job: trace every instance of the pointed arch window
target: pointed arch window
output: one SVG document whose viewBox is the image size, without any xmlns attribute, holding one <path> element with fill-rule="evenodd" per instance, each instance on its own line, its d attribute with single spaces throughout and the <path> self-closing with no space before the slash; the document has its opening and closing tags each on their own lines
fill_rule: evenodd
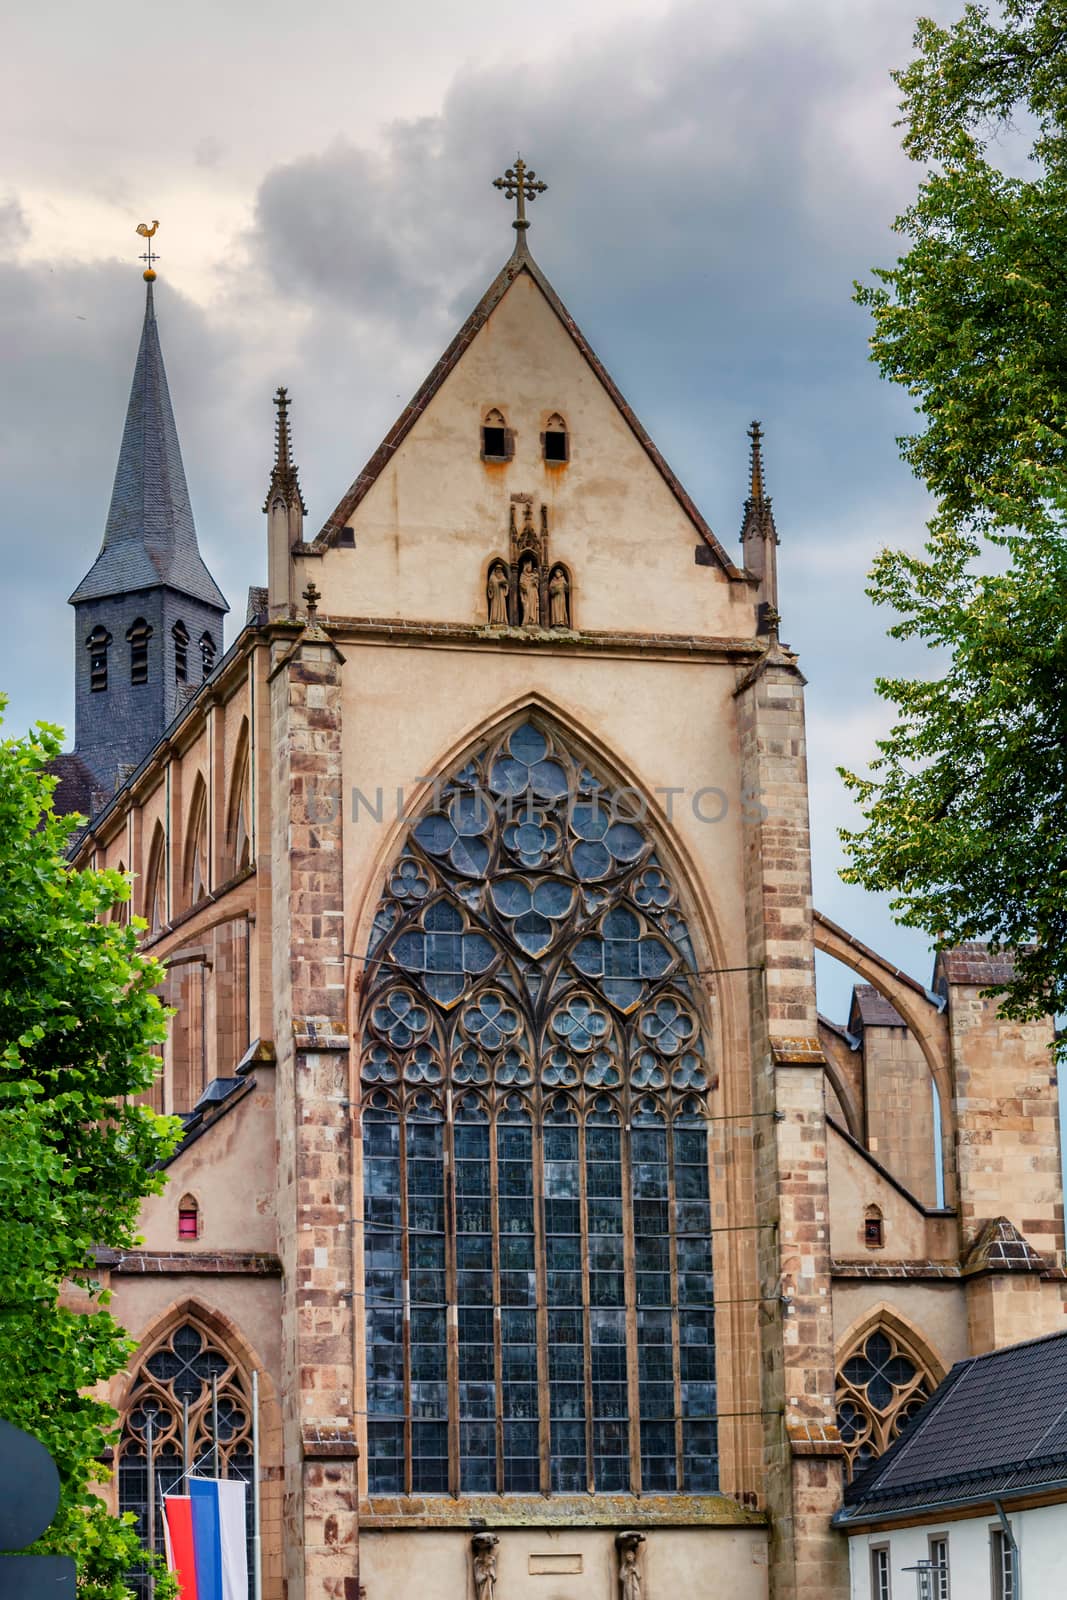
<svg viewBox="0 0 1067 1600">
<path fill-rule="evenodd" d="M 554 413 L 548 418 L 542 438 L 543 457 L 546 463 L 558 465 L 569 461 L 569 438 L 565 419 L 558 413 Z"/>
<path fill-rule="evenodd" d="M 233 874 L 244 870 L 251 865 L 249 742 L 247 721 L 244 721 L 238 738 L 237 752 L 231 789 L 227 831 L 227 847 L 226 852 L 228 873 Z"/>
<path fill-rule="evenodd" d="M 91 693 L 106 692 L 108 685 L 108 651 L 112 641 L 112 636 L 104 626 L 98 624 L 90 633 L 85 643 L 89 654 L 89 685 Z"/>
<path fill-rule="evenodd" d="M 205 630 L 198 641 L 201 655 L 203 676 L 208 677 L 214 668 L 217 651 L 215 642 L 210 632 Z"/>
<path fill-rule="evenodd" d="M 203 779 L 198 775 L 190 808 L 185 858 L 184 889 L 186 907 L 196 906 L 208 892 L 207 794 Z"/>
<path fill-rule="evenodd" d="M 146 684 L 149 680 L 149 645 L 153 631 L 144 617 L 138 617 L 131 625 L 125 636 L 130 647 L 130 680 L 132 684 Z"/>
<path fill-rule="evenodd" d="M 371 1493 L 714 1492 L 718 1484 L 707 1110 L 709 1069 L 693 951 L 670 877 L 644 828 L 555 731 L 525 720 L 441 785 L 392 868 L 375 920 L 361 1026 L 362 1050 L 369 1488 Z"/>
<path fill-rule="evenodd" d="M 185 684 L 188 679 L 188 651 L 190 639 L 188 630 L 184 623 L 179 620 L 172 629 L 172 634 L 174 650 L 174 664 L 175 682 Z"/>
<path fill-rule="evenodd" d="M 882 1323 L 861 1333 L 847 1350 L 838 1370 L 836 1398 L 838 1427 L 845 1450 L 849 1479 L 879 1457 L 904 1430 L 925 1403 L 938 1383 L 918 1354 L 891 1328 Z"/>
<path fill-rule="evenodd" d="M 508 427 L 503 413 L 495 407 L 487 411 L 484 417 L 482 427 L 482 458 L 488 461 L 506 461 L 512 458 L 514 451 L 514 434 Z"/>
<path fill-rule="evenodd" d="M 158 934 L 167 923 L 166 843 L 162 825 L 157 822 L 153 835 L 148 857 L 148 866 L 145 878 L 144 914 L 150 935 Z"/>
<path fill-rule="evenodd" d="M 120 1513 L 133 1512 L 141 1543 L 149 1545 L 149 1419 L 151 1423 L 151 1463 L 155 1481 L 156 1524 L 152 1542 L 157 1553 L 163 1555 L 162 1499 L 165 1494 L 178 1492 L 186 1465 L 196 1476 L 219 1476 L 251 1482 L 253 1473 L 251 1384 L 248 1376 L 197 1316 L 187 1316 L 146 1351 L 137 1364 L 122 1427 L 117 1468 Z M 146 1600 L 150 1592 L 148 1575 L 142 1570 L 129 1579 L 139 1600 Z M 251 1493 L 246 1496 L 248 1507 L 249 1572 L 252 1568 Z"/>
</svg>

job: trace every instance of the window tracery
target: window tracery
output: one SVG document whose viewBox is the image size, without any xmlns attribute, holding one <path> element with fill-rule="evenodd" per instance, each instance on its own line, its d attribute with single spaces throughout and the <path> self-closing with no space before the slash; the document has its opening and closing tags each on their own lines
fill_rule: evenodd
<svg viewBox="0 0 1067 1600">
<path fill-rule="evenodd" d="M 179 1491 L 184 1472 L 252 1480 L 252 1412 L 249 1379 L 196 1317 L 186 1317 L 168 1332 L 140 1359 L 130 1391 L 119 1444 L 117 1474 L 120 1512 L 133 1512 L 141 1542 L 148 1545 L 148 1422 L 151 1417 L 156 1515 L 154 1548 L 163 1554 L 162 1497 Z M 146 1572 L 129 1578 L 140 1600 L 151 1592 Z M 251 1498 L 248 1494 L 249 1516 L 248 1534 L 251 1539 Z"/>
<path fill-rule="evenodd" d="M 710 1076 L 691 945 L 672 883 L 644 827 L 553 730 L 527 720 L 500 738 L 438 788 L 389 873 L 372 931 L 362 1016 L 368 1458 L 370 1493 L 658 1491 L 712 1492 L 718 1485 L 706 1094 Z M 449 1317 L 458 1325 L 458 1342 L 445 1337 Z"/>
<path fill-rule="evenodd" d="M 850 1478 L 884 1453 L 924 1405 L 937 1383 L 918 1357 L 891 1329 L 881 1324 L 872 1331 L 869 1327 L 854 1343 L 838 1371 L 836 1400 L 838 1425 L 845 1448 L 848 1474 Z"/>
</svg>

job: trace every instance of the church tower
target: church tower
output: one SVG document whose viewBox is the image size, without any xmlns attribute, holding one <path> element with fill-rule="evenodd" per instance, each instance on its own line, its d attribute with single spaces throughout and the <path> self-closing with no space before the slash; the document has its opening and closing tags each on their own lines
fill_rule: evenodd
<svg viewBox="0 0 1067 1600">
<path fill-rule="evenodd" d="M 144 319 L 103 543 L 94 563 L 69 599 L 75 611 L 75 751 L 92 773 L 99 791 L 109 796 L 121 776 L 146 756 L 193 690 L 212 671 L 222 652 L 223 618 L 228 606 L 200 554 L 158 334 L 153 295 L 155 274 L 149 264 Z"/>
</svg>

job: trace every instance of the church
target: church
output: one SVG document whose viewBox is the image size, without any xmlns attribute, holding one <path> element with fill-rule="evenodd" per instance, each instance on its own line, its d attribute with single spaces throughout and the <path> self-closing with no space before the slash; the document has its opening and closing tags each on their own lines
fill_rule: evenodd
<svg viewBox="0 0 1067 1600">
<path fill-rule="evenodd" d="M 163 1193 L 144 1203 L 141 1249 L 99 1252 L 99 1275 L 138 1350 L 110 1393 L 123 1421 L 106 1493 L 147 1532 L 155 1498 L 191 1464 L 247 1479 L 253 1470 L 252 1391 L 258 1389 L 259 1590 L 264 1600 L 713 1600 L 846 1600 L 847 1541 L 830 1525 L 848 1478 L 887 1449 L 956 1360 L 1065 1326 L 1064 1222 L 1052 1025 L 1007 1023 L 982 992 L 1004 969 L 982 946 L 944 951 L 929 974 L 911 977 L 812 907 L 802 665 L 783 639 L 788 607 L 758 425 L 739 476 L 740 540 L 716 536 L 530 253 L 528 208 L 544 186 L 518 161 L 496 185 L 515 206 L 514 250 L 403 413 L 315 531 L 296 466 L 299 414 L 279 388 L 265 512 L 267 586 L 253 573 L 240 627 L 224 649 L 225 601 L 201 556 L 164 366 L 152 265 L 115 485 L 99 554 L 74 591 L 76 742 L 56 764 L 58 808 L 85 814 L 73 859 L 125 873 L 173 1014 L 152 1103 L 185 1123 Z M 844 962 L 857 979 L 847 1019 L 819 1016 L 814 953 Z"/>
</svg>

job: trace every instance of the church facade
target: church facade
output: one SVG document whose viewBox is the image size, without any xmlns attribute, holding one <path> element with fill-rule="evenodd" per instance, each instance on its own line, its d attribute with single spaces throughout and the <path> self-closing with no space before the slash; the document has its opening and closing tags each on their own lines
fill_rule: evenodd
<svg viewBox="0 0 1067 1600">
<path fill-rule="evenodd" d="M 885 1449 L 957 1358 L 1064 1326 L 1063 1209 L 1051 1026 L 1007 1024 L 982 994 L 999 967 L 980 947 L 940 955 L 928 990 L 812 908 L 802 672 L 780 635 L 776 531 L 754 424 L 741 541 L 730 554 L 686 494 L 530 254 L 521 206 L 514 253 L 392 430 L 316 534 L 307 527 L 283 390 L 267 502 L 268 585 L 250 590 L 246 624 L 221 653 L 222 600 L 199 555 L 150 296 L 102 554 L 75 595 L 78 697 L 75 753 L 59 762 L 61 793 L 90 813 L 76 859 L 126 872 L 174 1013 L 154 1103 L 186 1120 L 164 1193 L 145 1202 L 141 1250 L 100 1255 L 100 1274 L 139 1350 L 111 1396 L 124 1419 L 110 1495 L 146 1517 L 146 1416 L 162 1487 L 193 1460 L 249 1476 L 252 1373 L 260 1374 L 263 1597 L 388 1600 L 663 1600 L 674 1591 L 761 1600 L 848 1595 L 846 1542 L 830 1526 L 846 1476 Z M 818 1016 L 813 962 L 817 949 L 852 967 L 858 982 L 846 1023 Z"/>
</svg>

